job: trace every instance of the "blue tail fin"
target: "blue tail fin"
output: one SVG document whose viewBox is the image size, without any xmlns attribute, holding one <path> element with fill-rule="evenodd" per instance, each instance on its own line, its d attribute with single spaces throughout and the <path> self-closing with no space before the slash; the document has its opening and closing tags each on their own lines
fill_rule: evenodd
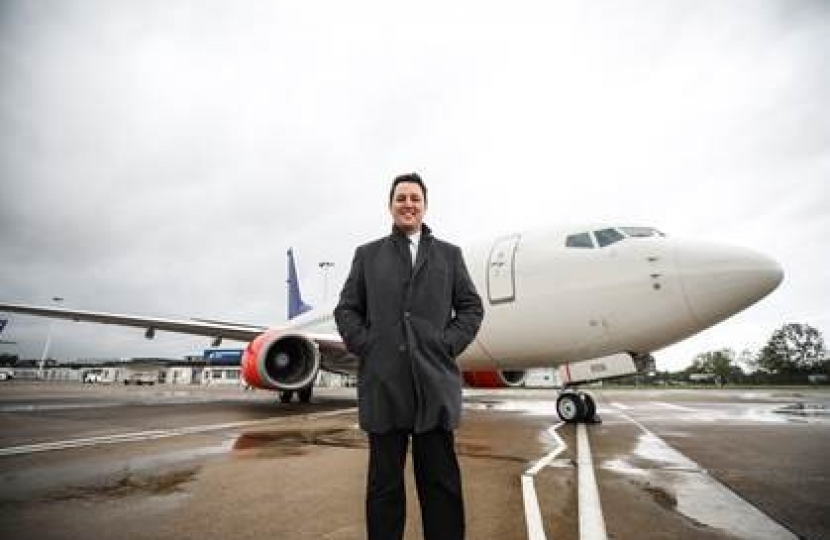
<svg viewBox="0 0 830 540">
<path fill-rule="evenodd" d="M 302 299 L 301 295 L 299 282 L 294 259 L 293 250 L 289 249 L 287 253 L 288 261 L 288 319 L 291 319 L 313 308 L 312 306 L 305 304 Z"/>
</svg>

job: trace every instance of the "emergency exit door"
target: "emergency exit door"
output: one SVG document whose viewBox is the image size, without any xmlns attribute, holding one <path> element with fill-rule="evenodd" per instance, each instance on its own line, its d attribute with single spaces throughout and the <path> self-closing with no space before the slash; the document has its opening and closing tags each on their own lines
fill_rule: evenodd
<svg viewBox="0 0 830 540">
<path fill-rule="evenodd" d="M 511 302 L 515 300 L 515 253 L 521 235 L 514 235 L 497 240 L 494 244 L 489 255 L 487 266 L 487 283 L 489 302 L 493 304 Z"/>
</svg>

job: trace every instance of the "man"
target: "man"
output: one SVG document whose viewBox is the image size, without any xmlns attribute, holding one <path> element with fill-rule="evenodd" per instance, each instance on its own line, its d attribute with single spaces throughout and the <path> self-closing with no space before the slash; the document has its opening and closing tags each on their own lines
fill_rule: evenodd
<svg viewBox="0 0 830 540">
<path fill-rule="evenodd" d="M 366 501 L 368 540 L 395 540 L 403 538 L 406 505 L 403 472 L 410 437 L 425 540 L 459 540 L 464 538 L 464 512 L 460 473 L 454 449 L 454 430 L 459 426 L 461 411 L 461 377 L 455 359 L 475 337 L 483 316 L 483 308 L 458 247 L 433 237 L 429 228 L 422 222 L 427 206 L 427 189 L 420 177 L 415 173 L 396 177 L 390 190 L 389 207 L 394 223 L 391 235 L 356 248 L 352 267 L 334 313 L 338 329 L 348 350 L 360 358 L 358 377 L 358 403 L 360 427 L 368 433 L 370 449 Z"/>
</svg>

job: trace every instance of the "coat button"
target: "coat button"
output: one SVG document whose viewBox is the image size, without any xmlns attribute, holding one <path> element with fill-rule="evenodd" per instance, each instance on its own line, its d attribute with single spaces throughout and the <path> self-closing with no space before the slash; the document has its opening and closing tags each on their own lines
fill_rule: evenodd
<svg viewBox="0 0 830 540">
<path fill-rule="evenodd" d="M 404 314 L 405 317 L 408 318 L 410 317 L 411 313 L 408 311 L 407 310 Z"/>
<path fill-rule="evenodd" d="M 401 352 L 405 352 L 406 350 L 406 345 L 404 344 L 400 344 L 398 348 L 399 351 Z"/>
</svg>

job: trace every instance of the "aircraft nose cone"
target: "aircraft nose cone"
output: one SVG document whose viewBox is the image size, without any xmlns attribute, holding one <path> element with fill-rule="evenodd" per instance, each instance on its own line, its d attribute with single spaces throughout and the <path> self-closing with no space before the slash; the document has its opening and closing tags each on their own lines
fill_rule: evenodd
<svg viewBox="0 0 830 540">
<path fill-rule="evenodd" d="M 776 289 L 783 279 L 783 271 L 780 265 L 770 257 L 748 249 L 738 247 L 701 244 L 684 249 L 677 254 L 678 269 L 686 301 L 693 317 L 705 327 L 720 321 L 750 306 Z"/>
</svg>

